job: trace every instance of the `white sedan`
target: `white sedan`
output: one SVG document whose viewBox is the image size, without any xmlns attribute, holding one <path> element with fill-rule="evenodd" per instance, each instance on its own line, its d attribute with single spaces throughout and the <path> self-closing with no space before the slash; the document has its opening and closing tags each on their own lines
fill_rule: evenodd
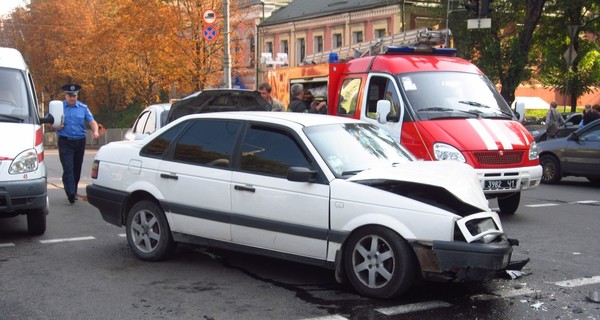
<svg viewBox="0 0 600 320">
<path fill-rule="evenodd" d="M 142 140 L 113 142 L 98 150 L 93 166 L 92 183 L 87 188 L 88 201 L 99 209 L 104 220 L 120 227 L 125 225 L 128 242 L 135 255 L 142 260 L 157 260 L 169 258 L 178 242 L 225 248 L 287 259 L 335 269 L 338 282 L 348 280 L 361 295 L 379 298 L 390 298 L 406 292 L 415 279 L 453 281 L 486 280 L 509 264 L 513 242 L 506 239 L 498 215 L 489 208 L 475 172 L 470 166 L 452 161 L 418 162 L 390 136 L 377 127 L 360 121 L 332 116 L 280 112 L 226 112 L 186 116 L 177 120 Z"/>
</svg>

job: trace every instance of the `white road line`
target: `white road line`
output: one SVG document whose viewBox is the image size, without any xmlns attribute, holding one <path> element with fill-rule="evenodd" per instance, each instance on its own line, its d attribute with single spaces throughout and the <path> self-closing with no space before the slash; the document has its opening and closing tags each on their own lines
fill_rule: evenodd
<svg viewBox="0 0 600 320">
<path fill-rule="evenodd" d="M 524 205 L 527 207 L 533 207 L 531 208 L 540 207 L 557 206 L 560 204 L 551 203 L 547 203 L 545 204 L 540 204 Z"/>
<path fill-rule="evenodd" d="M 561 287 L 569 287 L 569 288 L 587 285 L 600 283 L 600 276 L 594 276 L 592 277 L 588 277 L 561 281 L 554 283 L 554 284 Z"/>
<path fill-rule="evenodd" d="M 16 245 L 13 243 L 0 243 L 0 247 L 11 247 Z"/>
<path fill-rule="evenodd" d="M 570 204 L 588 204 L 597 203 L 600 201 L 592 200 L 581 200 L 583 201 L 578 201 L 570 202 Z"/>
<path fill-rule="evenodd" d="M 454 306 L 452 304 L 442 301 L 429 301 L 427 302 L 417 303 L 398 306 L 385 308 L 376 309 L 374 310 L 378 312 L 388 316 L 402 314 L 406 314 L 414 312 L 434 309 L 438 308 L 442 308 Z"/>
<path fill-rule="evenodd" d="M 120 237 L 126 237 L 126 234 L 124 233 L 122 233 L 117 235 Z"/>
<path fill-rule="evenodd" d="M 331 315 L 333 316 L 328 316 L 312 318 L 307 318 L 303 320 L 348 320 L 347 318 L 337 315 Z"/>
<path fill-rule="evenodd" d="M 54 239 L 44 240 L 40 240 L 40 243 L 44 244 L 55 243 L 65 242 L 74 241 L 92 240 L 96 239 L 96 238 L 92 236 L 87 236 L 89 237 L 76 237 L 72 238 Z"/>
<path fill-rule="evenodd" d="M 509 289 L 492 291 L 490 294 L 481 294 L 470 296 L 471 300 L 480 301 L 484 301 L 505 298 L 509 298 L 518 296 L 534 294 L 536 291 L 528 288 L 522 288 L 520 289 Z"/>
</svg>

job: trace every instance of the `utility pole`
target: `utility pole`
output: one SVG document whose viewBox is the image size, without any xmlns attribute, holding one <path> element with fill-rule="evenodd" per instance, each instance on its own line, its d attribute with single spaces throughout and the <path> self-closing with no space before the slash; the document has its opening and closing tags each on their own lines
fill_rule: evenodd
<svg viewBox="0 0 600 320">
<path fill-rule="evenodd" d="M 224 40 L 225 44 L 224 49 L 224 84 L 225 88 L 232 88 L 231 79 L 231 66 L 230 45 L 229 22 L 229 0 L 224 0 Z"/>
</svg>

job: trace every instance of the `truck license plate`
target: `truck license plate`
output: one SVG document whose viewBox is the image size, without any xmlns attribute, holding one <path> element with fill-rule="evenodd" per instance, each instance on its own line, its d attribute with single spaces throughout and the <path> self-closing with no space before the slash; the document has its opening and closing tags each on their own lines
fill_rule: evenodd
<svg viewBox="0 0 600 320">
<path fill-rule="evenodd" d="M 489 180 L 485 181 L 485 185 L 484 190 L 492 190 L 509 189 L 513 189 L 517 188 L 517 181 L 518 180 L 515 179 L 511 180 Z"/>
</svg>

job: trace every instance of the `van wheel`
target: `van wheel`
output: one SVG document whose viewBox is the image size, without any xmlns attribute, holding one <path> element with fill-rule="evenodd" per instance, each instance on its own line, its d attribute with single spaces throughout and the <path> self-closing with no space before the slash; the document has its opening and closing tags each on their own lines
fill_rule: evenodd
<svg viewBox="0 0 600 320">
<path fill-rule="evenodd" d="M 505 197 L 498 197 L 497 201 L 501 213 L 504 214 L 514 214 L 517 210 L 519 206 L 520 202 L 520 192 L 516 192 Z"/>
<path fill-rule="evenodd" d="M 47 209 L 41 209 L 37 210 L 28 211 L 27 215 L 28 235 L 41 235 L 45 233 L 46 229 L 46 216 L 48 212 Z"/>
<path fill-rule="evenodd" d="M 389 229 L 381 227 L 370 226 L 357 231 L 349 238 L 344 250 L 344 266 L 349 281 L 357 292 L 365 296 L 376 298 L 391 298 L 406 292 L 414 281 L 417 269 L 416 258 L 410 246 L 401 236 Z"/>
<path fill-rule="evenodd" d="M 166 217 L 162 209 L 154 202 L 144 200 L 135 204 L 128 213 L 126 225 L 127 240 L 134 254 L 140 259 L 150 261 L 156 261 L 168 258 L 172 255 L 176 248 L 176 244 L 173 239 L 171 233 Z"/>
</svg>

